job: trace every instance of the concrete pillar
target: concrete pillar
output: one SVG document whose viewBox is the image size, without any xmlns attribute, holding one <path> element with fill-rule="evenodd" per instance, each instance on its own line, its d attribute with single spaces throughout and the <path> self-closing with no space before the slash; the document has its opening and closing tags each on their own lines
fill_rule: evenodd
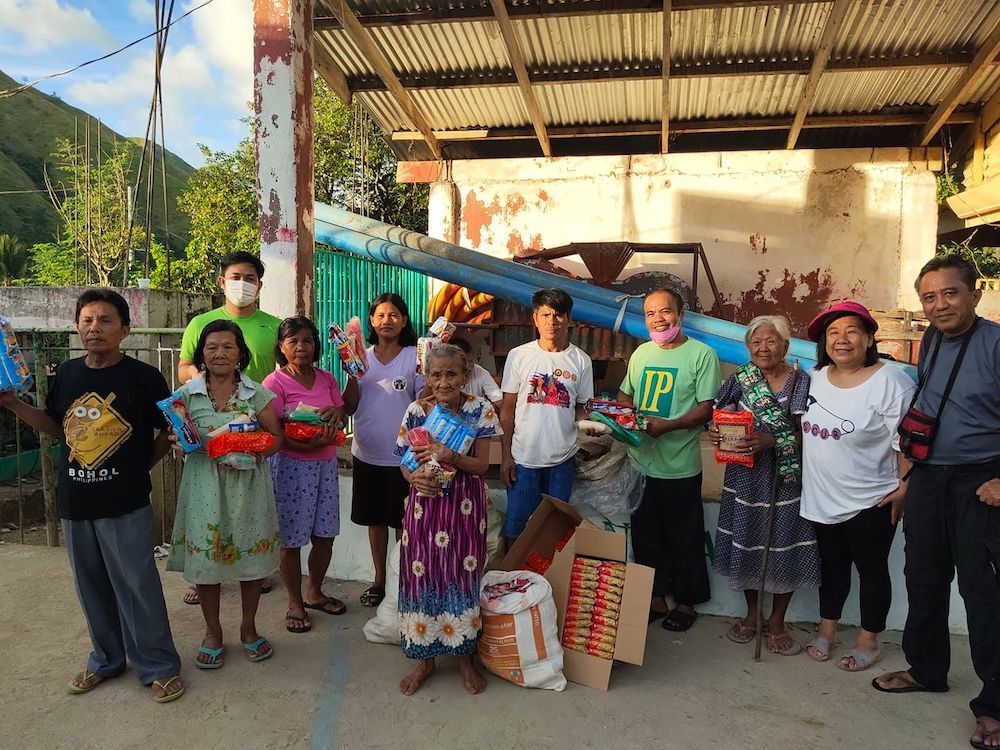
<svg viewBox="0 0 1000 750">
<path fill-rule="evenodd" d="M 267 268 L 260 303 L 262 309 L 280 317 L 295 315 L 313 315 L 314 226 L 313 221 L 313 72 L 311 46 L 313 27 L 313 0 L 254 0 L 254 88 L 258 210 L 261 238 L 260 255 Z"/>
<path fill-rule="evenodd" d="M 428 203 L 428 236 L 457 244 L 460 233 L 459 200 L 457 185 L 449 179 L 434 181 L 430 187 Z"/>
</svg>

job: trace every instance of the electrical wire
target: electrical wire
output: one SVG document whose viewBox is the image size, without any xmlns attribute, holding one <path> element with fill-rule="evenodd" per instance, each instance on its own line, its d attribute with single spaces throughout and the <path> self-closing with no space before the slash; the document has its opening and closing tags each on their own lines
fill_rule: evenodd
<svg viewBox="0 0 1000 750">
<path fill-rule="evenodd" d="M 154 31 L 119 48 L 102 56 L 89 60 L 62 71 L 47 75 L 12 89 L 0 91 L 0 99 L 10 97 L 34 87 L 38 84 L 51 79 L 69 74 L 89 65 L 105 60 L 157 35 L 196 11 L 215 1 L 213 0 L 207 0 L 192 8 L 164 26 L 156 28 Z"/>
</svg>

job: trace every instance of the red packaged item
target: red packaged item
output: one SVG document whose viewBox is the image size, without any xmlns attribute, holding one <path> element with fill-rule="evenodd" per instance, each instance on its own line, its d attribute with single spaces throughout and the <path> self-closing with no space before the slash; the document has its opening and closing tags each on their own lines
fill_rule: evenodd
<svg viewBox="0 0 1000 750">
<path fill-rule="evenodd" d="M 754 463 L 753 455 L 737 452 L 738 443 L 740 439 L 753 434 L 753 413 L 745 411 L 728 411 L 716 409 L 713 412 L 713 421 L 720 434 L 720 441 L 715 450 L 715 458 L 718 463 L 734 463 L 751 468 Z"/>
<path fill-rule="evenodd" d="M 317 435 L 322 433 L 324 428 L 320 425 L 309 424 L 300 422 L 289 421 L 284 423 L 283 429 L 286 436 L 293 440 L 304 442 L 308 442 Z"/>
<path fill-rule="evenodd" d="M 526 560 L 526 567 L 533 572 L 543 575 L 552 564 L 553 558 L 546 557 L 534 551 L 533 553 L 529 554 Z"/>
<path fill-rule="evenodd" d="M 249 432 L 245 433 L 225 433 L 212 438 L 207 442 L 206 451 L 210 458 L 218 458 L 228 453 L 262 453 L 268 450 L 274 443 L 274 437 L 268 432 Z"/>
<path fill-rule="evenodd" d="M 562 551 L 574 535 L 575 531 L 575 527 L 570 527 L 567 531 L 563 538 L 558 541 L 555 546 L 556 551 Z"/>
</svg>

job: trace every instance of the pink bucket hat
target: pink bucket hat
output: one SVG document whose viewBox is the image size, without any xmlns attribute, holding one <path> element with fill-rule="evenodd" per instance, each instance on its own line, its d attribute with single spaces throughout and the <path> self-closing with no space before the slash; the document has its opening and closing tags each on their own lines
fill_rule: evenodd
<svg viewBox="0 0 1000 750">
<path fill-rule="evenodd" d="M 817 341 L 830 320 L 848 315 L 854 315 L 862 319 L 871 333 L 878 331 L 878 324 L 864 305 L 852 300 L 847 300 L 833 305 L 817 314 L 809 323 L 807 329 L 807 334 L 810 340 Z"/>
</svg>

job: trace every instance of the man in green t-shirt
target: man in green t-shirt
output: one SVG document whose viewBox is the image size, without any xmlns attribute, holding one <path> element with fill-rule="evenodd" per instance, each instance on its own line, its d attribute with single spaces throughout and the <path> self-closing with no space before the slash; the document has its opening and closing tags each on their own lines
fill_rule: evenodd
<svg viewBox="0 0 1000 750">
<path fill-rule="evenodd" d="M 179 357 L 178 380 L 182 385 L 198 375 L 198 369 L 192 360 L 201 332 L 208 323 L 220 319 L 229 320 L 240 327 L 251 354 L 251 361 L 244 373 L 253 381 L 261 383 L 264 377 L 275 370 L 274 352 L 280 319 L 260 310 L 257 304 L 265 268 L 263 262 L 256 256 L 244 251 L 227 254 L 221 261 L 218 281 L 226 298 L 223 306 L 194 317 L 184 330 Z M 192 587 L 184 594 L 184 602 L 193 605 L 199 604 L 198 592 Z M 263 594 L 271 591 L 271 580 L 269 576 L 264 582 Z"/>
<path fill-rule="evenodd" d="M 705 530 L 701 495 L 702 467 L 699 441 L 704 424 L 711 419 L 714 398 L 721 384 L 719 360 L 713 349 L 682 334 L 683 298 L 672 289 L 656 289 L 645 295 L 643 310 L 651 341 L 640 345 L 632 354 L 617 398 L 633 404 L 648 418 L 648 428 L 637 447 L 630 448 L 630 456 L 647 477 L 643 499 L 632 519 L 633 549 L 636 562 L 655 568 L 650 621 L 664 617 L 663 628 L 678 632 L 689 629 L 697 615 L 693 605 L 710 600 L 709 578 L 704 555 Z M 671 592 L 677 607 L 669 611 L 665 597 Z"/>
<path fill-rule="evenodd" d="M 201 332 L 208 323 L 221 319 L 228 320 L 239 325 L 251 354 L 250 364 L 245 373 L 250 379 L 258 383 L 275 369 L 274 349 L 280 319 L 260 310 L 257 305 L 265 266 L 258 257 L 243 251 L 238 251 L 225 256 L 221 263 L 221 274 L 218 280 L 225 295 L 225 301 L 222 307 L 194 317 L 186 327 L 181 344 L 178 379 L 183 384 L 195 377 L 199 373 L 192 360 Z"/>
</svg>

